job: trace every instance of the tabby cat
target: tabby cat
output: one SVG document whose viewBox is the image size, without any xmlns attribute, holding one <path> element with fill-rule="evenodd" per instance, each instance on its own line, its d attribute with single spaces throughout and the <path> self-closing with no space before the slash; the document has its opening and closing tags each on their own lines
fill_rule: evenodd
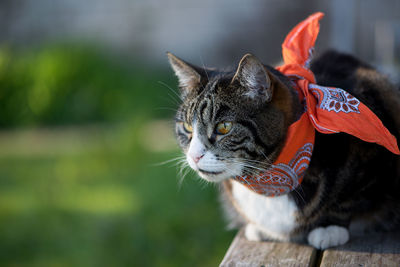
<svg viewBox="0 0 400 267">
<path fill-rule="evenodd" d="M 178 78 L 183 101 L 176 114 L 176 136 L 190 166 L 202 178 L 211 182 L 220 183 L 224 209 L 232 227 L 245 227 L 245 237 L 250 240 L 306 241 L 315 248 L 322 249 L 347 243 L 350 234 L 380 229 L 391 230 L 398 228 L 400 221 L 400 164 L 399 156 L 393 154 L 383 147 L 373 143 L 368 143 L 346 133 L 324 134 L 316 132 L 314 147 L 309 167 L 300 185 L 292 191 L 280 196 L 270 197 L 254 192 L 243 184 L 231 178 L 267 169 L 278 156 L 284 143 L 288 128 L 304 111 L 296 92 L 288 78 L 272 67 L 262 64 L 255 56 L 248 54 L 243 57 L 236 69 L 229 71 L 196 67 L 168 53 L 170 63 Z M 329 51 L 312 61 L 311 68 L 319 85 L 343 88 L 357 98 L 376 114 L 391 133 L 399 140 L 400 134 L 400 91 L 372 67 L 350 55 Z"/>
</svg>

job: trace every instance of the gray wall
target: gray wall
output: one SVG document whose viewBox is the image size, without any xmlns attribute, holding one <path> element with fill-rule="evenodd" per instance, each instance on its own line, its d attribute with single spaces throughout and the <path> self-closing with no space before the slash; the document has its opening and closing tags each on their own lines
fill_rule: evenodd
<svg viewBox="0 0 400 267">
<path fill-rule="evenodd" d="M 0 42 L 13 46 L 28 46 L 50 41 L 92 41 L 128 55 L 138 55 L 150 62 L 165 63 L 165 51 L 171 51 L 186 59 L 199 64 L 222 66 L 236 62 L 244 53 L 251 52 L 260 57 L 264 62 L 273 64 L 281 60 L 280 45 L 288 31 L 299 21 L 314 11 L 323 11 L 327 14 L 322 23 L 321 32 L 317 44 L 317 52 L 330 47 L 353 53 L 366 60 L 391 69 L 399 64 L 400 28 L 400 0 L 311 0 L 307 1 L 257 0 L 221 0 L 217 1 L 207 0 L 201 1 L 171 0 L 138 0 L 134 1 L 124 0 L 64 0 L 1 0 L 0 5 Z"/>
</svg>

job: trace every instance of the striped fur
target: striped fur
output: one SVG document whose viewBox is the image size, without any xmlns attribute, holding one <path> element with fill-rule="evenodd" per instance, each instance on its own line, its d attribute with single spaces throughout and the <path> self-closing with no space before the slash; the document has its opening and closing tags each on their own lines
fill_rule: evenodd
<svg viewBox="0 0 400 267">
<path fill-rule="evenodd" d="M 248 218 L 246 211 L 239 207 L 232 191 L 231 176 L 249 174 L 261 169 L 266 169 L 276 158 L 282 147 L 288 126 L 299 117 L 302 108 L 295 93 L 287 79 L 273 68 L 263 65 L 252 56 L 246 55 L 239 65 L 236 71 L 220 71 L 198 68 L 170 55 L 170 60 L 181 83 L 183 102 L 176 115 L 176 134 L 179 145 L 186 154 L 189 150 L 193 135 L 182 127 L 184 123 L 196 126 L 196 139 L 214 161 L 210 165 L 225 166 L 226 172 L 216 178 L 207 173 L 199 173 L 205 180 L 222 182 L 222 195 L 223 203 L 231 225 L 237 227 L 245 224 L 250 225 L 253 218 Z M 345 233 L 339 238 L 346 241 L 346 232 L 352 222 L 361 222 L 370 229 L 382 229 L 387 230 L 398 229 L 400 222 L 400 182 L 399 178 L 400 166 L 399 158 L 378 145 L 364 142 L 354 137 L 344 134 L 325 135 L 316 133 L 315 147 L 310 166 L 300 187 L 288 194 L 283 205 L 292 207 L 289 202 L 294 202 L 297 210 L 292 215 L 284 214 L 286 221 L 291 215 L 296 223 L 289 229 L 284 229 L 290 234 L 277 233 L 265 234 L 278 227 L 259 226 L 262 239 L 272 237 L 284 240 L 304 240 L 308 237 L 309 242 L 325 242 L 320 235 L 329 235 L 329 231 Z M 397 113 L 400 108 L 400 92 L 382 75 L 366 64 L 350 56 L 330 51 L 313 62 L 312 69 L 319 85 L 343 88 L 359 99 L 378 115 L 388 129 L 399 139 L 400 135 L 400 120 Z M 215 129 L 217 124 L 226 121 L 233 122 L 232 130 L 227 135 L 217 135 Z M 200 165 L 203 155 L 198 155 Z M 336 239 L 331 244 L 341 244 Z M 262 213 L 263 209 L 259 207 L 257 212 Z M 278 210 L 273 216 L 279 216 Z M 266 79 L 260 78 L 265 73 Z M 177 72 L 176 68 L 184 68 Z M 190 88 L 184 84 L 191 84 Z M 254 233 L 254 227 L 250 229 Z"/>
</svg>

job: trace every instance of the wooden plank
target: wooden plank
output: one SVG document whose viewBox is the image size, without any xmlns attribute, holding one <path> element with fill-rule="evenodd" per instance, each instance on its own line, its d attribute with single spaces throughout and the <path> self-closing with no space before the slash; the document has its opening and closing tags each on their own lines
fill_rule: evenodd
<svg viewBox="0 0 400 267">
<path fill-rule="evenodd" d="M 234 239 L 223 260 L 220 265 L 222 267 L 234 267 L 238 266 L 243 267 L 258 266 L 256 267 L 265 266 L 313 266 L 316 259 L 316 250 L 310 246 L 292 243 L 282 242 L 260 242 L 248 241 L 244 236 L 244 232 L 242 229 Z"/>
<path fill-rule="evenodd" d="M 334 266 L 400 266 L 400 233 L 387 233 L 381 234 L 372 234 L 361 237 L 351 237 L 350 242 L 345 245 L 325 250 L 322 256 L 321 267 Z"/>
</svg>

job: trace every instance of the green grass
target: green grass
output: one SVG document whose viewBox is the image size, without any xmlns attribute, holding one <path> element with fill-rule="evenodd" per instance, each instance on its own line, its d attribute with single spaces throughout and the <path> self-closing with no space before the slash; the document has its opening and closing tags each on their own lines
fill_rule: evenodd
<svg viewBox="0 0 400 267">
<path fill-rule="evenodd" d="M 154 163 L 161 162 L 179 154 L 173 143 L 157 152 L 150 145 L 155 139 L 147 133 L 161 130 L 146 120 L 119 125 L 107 125 L 83 128 L 67 128 L 5 132 L 0 134 L 0 236 L 0 266 L 218 266 L 235 233 L 226 231 L 217 197 L 217 190 L 212 186 L 206 186 L 193 176 L 187 177 L 179 189 L 176 168 L 169 166 L 154 166 Z M 170 129 L 166 128 L 156 136 L 171 143 Z"/>
</svg>

